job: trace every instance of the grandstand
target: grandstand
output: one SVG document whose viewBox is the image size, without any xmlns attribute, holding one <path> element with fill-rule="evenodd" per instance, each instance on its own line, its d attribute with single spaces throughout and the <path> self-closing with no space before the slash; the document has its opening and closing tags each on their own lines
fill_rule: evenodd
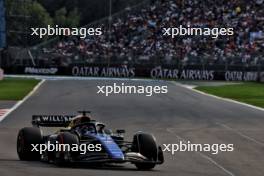
<svg viewBox="0 0 264 176">
<path fill-rule="evenodd" d="M 175 64 L 179 63 L 188 64 L 210 64 L 251 65 L 264 64 L 264 38 L 263 34 L 264 30 L 264 5 L 263 0 L 254 0 L 250 1 L 242 0 L 233 1 L 223 0 L 214 1 L 206 0 L 156 0 L 142 6 L 135 11 L 133 8 L 126 10 L 126 14 L 116 15 L 113 20 L 110 30 L 103 20 L 95 24 L 104 29 L 104 35 L 97 37 L 88 37 L 85 39 L 80 39 L 72 37 L 65 38 L 56 42 L 51 46 L 43 46 L 38 51 L 36 57 L 44 63 L 50 64 L 51 59 L 53 64 L 63 66 L 67 66 L 73 63 L 83 63 L 106 62 L 109 58 L 112 63 L 142 63 L 149 64 L 153 63 L 166 64 Z M 207 36 L 190 36 L 178 37 L 174 39 L 162 36 L 161 28 L 172 26 L 187 25 L 188 23 L 192 26 L 207 27 L 234 27 L 235 36 L 223 36 L 216 39 Z"/>
</svg>

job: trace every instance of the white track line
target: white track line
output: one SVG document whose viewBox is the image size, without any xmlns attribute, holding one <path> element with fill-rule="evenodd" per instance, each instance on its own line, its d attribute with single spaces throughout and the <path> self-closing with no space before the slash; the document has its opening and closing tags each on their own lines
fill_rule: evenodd
<svg viewBox="0 0 264 176">
<path fill-rule="evenodd" d="M 210 157 L 200 152 L 197 152 L 201 155 L 200 156 L 208 160 L 216 166 L 221 169 L 226 173 L 231 176 L 235 176 L 233 173 L 226 169 L 221 165 L 219 164 L 214 160 Z"/>
<path fill-rule="evenodd" d="M 94 77 L 76 76 L 54 76 L 36 75 L 5 75 L 5 77 L 16 78 L 33 78 L 37 79 L 54 80 L 109 80 L 126 81 L 137 81 L 154 82 L 166 82 L 166 80 L 152 79 L 147 79 L 141 78 L 143 79 L 137 78 L 125 78 L 119 77 L 121 78 L 109 77 Z"/>
<path fill-rule="evenodd" d="M 186 86 L 180 83 L 176 83 L 174 82 L 175 85 L 186 88 L 193 91 L 203 95 L 215 98 L 221 100 L 237 104 L 248 107 L 258 110 L 263 111 L 264 113 L 264 108 L 259 107 L 245 103 L 234 100 L 228 98 L 224 98 L 210 94 L 194 89 L 196 87 L 192 86 Z"/>
<path fill-rule="evenodd" d="M 219 125 L 231 131 L 232 131 L 238 135 L 250 141 L 259 145 L 264 146 L 264 143 L 259 141 L 255 139 L 240 132 L 239 131 L 232 128 L 227 125 L 219 123 L 216 123 Z"/>
<path fill-rule="evenodd" d="M 198 151 L 194 151 L 197 153 L 203 158 L 209 161 L 223 171 L 230 176 L 235 176 L 235 174 L 234 174 L 230 171 L 225 168 L 220 164 L 215 161 L 215 160 L 208 156 Z M 167 128 L 166 131 L 173 134 L 180 140 L 186 143 L 188 142 L 183 138 L 174 133 L 174 132 L 171 128 Z"/>
<path fill-rule="evenodd" d="M 38 88 L 45 82 L 45 80 L 41 80 L 33 89 L 30 93 L 26 95 L 23 99 L 19 101 L 11 108 L 9 110 L 5 115 L 1 117 L 0 122 L 4 120 L 8 115 L 16 109 L 31 96 L 35 93 Z"/>
</svg>

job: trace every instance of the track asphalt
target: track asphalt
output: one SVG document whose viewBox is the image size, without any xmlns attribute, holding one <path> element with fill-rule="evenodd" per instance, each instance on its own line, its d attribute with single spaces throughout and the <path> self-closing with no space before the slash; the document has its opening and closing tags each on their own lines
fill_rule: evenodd
<svg viewBox="0 0 264 176">
<path fill-rule="evenodd" d="M 264 176 L 264 112 L 248 107 L 230 102 L 223 101 L 212 97 L 206 96 L 169 82 L 161 81 L 126 81 L 102 80 L 98 81 L 94 80 L 49 80 L 44 83 L 32 96 L 14 111 L 5 118 L 0 124 L 0 176 L 29 176 L 33 175 L 44 176 L 93 176 L 97 175 L 122 176 L 197 176 Z M 157 140 L 160 144 L 178 143 L 180 139 L 189 140 L 194 143 L 233 143 L 235 148 L 234 152 L 219 153 L 218 155 L 213 155 L 209 153 L 189 152 L 178 152 L 173 155 L 165 151 L 165 163 L 156 167 L 153 171 L 137 171 L 134 165 L 129 164 L 121 165 L 106 166 L 101 168 L 88 167 L 60 168 L 50 164 L 39 162 L 33 162 L 19 161 L 16 152 L 16 138 L 19 129 L 30 125 L 32 114 L 74 114 L 78 110 L 91 110 L 94 118 L 107 124 L 110 128 L 115 129 L 119 128 L 127 130 L 127 139 L 131 140 L 134 133 L 140 130 L 152 133 L 156 136 Z M 147 97 L 143 95 L 113 95 L 106 97 L 100 94 L 96 94 L 97 90 L 97 85 L 102 85 L 113 84 L 114 82 L 119 83 L 123 82 L 133 85 L 168 85 L 168 94 L 153 95 L 152 97 Z"/>
</svg>

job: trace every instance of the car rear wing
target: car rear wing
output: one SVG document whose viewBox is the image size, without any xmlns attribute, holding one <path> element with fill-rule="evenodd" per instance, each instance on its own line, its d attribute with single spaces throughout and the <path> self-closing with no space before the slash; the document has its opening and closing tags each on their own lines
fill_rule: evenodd
<svg viewBox="0 0 264 176">
<path fill-rule="evenodd" d="M 70 124 L 71 120 L 76 116 L 74 115 L 33 115 L 32 118 L 32 125 L 35 126 L 40 127 L 38 126 L 47 127 L 66 127 Z"/>
</svg>

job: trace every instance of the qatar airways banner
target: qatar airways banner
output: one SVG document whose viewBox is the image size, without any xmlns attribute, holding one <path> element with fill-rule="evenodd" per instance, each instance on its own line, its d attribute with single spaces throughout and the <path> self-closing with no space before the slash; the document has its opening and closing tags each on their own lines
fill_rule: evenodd
<svg viewBox="0 0 264 176">
<path fill-rule="evenodd" d="M 152 68 L 150 72 L 150 76 L 151 78 L 160 79 L 174 79 L 179 80 L 177 79 L 188 80 L 214 80 L 215 78 L 214 71 L 212 70 L 207 70 L 189 69 L 185 69 L 181 70 L 177 69 L 172 69 L 162 68 L 160 65 L 159 67 Z"/>
<path fill-rule="evenodd" d="M 94 66 L 88 67 L 90 66 L 86 66 L 78 67 L 80 66 L 76 66 L 72 67 L 72 75 L 75 76 L 82 76 L 101 77 L 124 77 L 131 78 L 135 77 L 136 73 L 135 70 L 137 70 L 133 67 L 129 67 L 131 68 L 125 66 L 117 67 L 104 67 Z"/>
<path fill-rule="evenodd" d="M 258 81 L 258 78 L 259 72 L 255 71 L 243 71 L 245 72 L 241 71 L 226 71 L 225 74 L 225 80 L 228 81 Z"/>
<path fill-rule="evenodd" d="M 81 76 L 102 77 L 122 77 L 129 78 L 142 77 L 146 77 L 156 79 L 172 79 L 193 80 L 214 80 L 214 71 L 212 70 L 202 70 L 188 69 L 184 70 L 172 69 L 162 68 L 161 66 L 152 68 L 153 69 L 145 69 L 138 67 L 97 67 L 91 66 L 93 67 L 84 67 L 74 66 L 72 69 L 72 75 L 75 76 Z"/>
<path fill-rule="evenodd" d="M 225 71 L 208 69 L 173 69 L 163 68 L 161 66 L 151 69 L 150 73 L 150 77 L 156 79 L 166 79 L 187 80 L 204 80 L 208 81 L 213 80 L 217 80 L 236 81 L 258 81 L 259 77 L 259 72 L 257 71 L 228 71 L 230 70 Z"/>
<path fill-rule="evenodd" d="M 181 69 L 167 68 L 160 66 L 155 67 L 151 68 L 145 68 L 141 66 L 127 67 L 129 66 L 113 66 L 109 67 L 95 66 L 74 66 L 71 70 L 71 76 L 79 76 L 102 77 L 122 77 L 129 78 L 142 77 L 146 77 L 156 79 L 163 79 L 186 80 L 204 80 L 208 81 L 213 80 L 239 81 L 258 81 L 260 78 L 259 71 L 232 70 L 228 70 L 224 71 L 216 69 L 209 68 L 205 69 L 197 68 L 189 68 Z"/>
</svg>

